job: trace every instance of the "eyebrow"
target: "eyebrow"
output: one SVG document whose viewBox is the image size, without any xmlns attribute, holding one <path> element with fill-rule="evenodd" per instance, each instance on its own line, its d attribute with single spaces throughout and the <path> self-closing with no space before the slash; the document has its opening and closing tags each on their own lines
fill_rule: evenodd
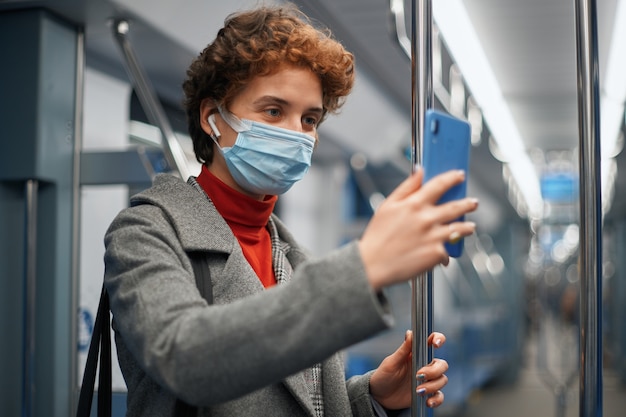
<svg viewBox="0 0 626 417">
<path fill-rule="evenodd" d="M 266 95 L 259 98 L 253 101 L 253 105 L 279 104 L 285 106 L 289 106 L 290 102 L 282 98 L 270 95 Z M 315 106 L 308 109 L 309 112 L 317 113 L 321 115 L 323 112 L 323 108 Z"/>
</svg>

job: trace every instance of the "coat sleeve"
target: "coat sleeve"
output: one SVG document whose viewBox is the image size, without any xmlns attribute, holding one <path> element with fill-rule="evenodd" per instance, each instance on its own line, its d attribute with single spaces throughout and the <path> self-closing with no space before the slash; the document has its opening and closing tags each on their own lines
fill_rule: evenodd
<svg viewBox="0 0 626 417">
<path fill-rule="evenodd" d="M 354 376 L 346 381 L 346 385 L 353 415 L 361 417 L 387 417 L 385 416 L 379 416 L 374 410 L 372 404 L 372 398 L 369 391 L 369 382 L 373 371 L 371 371 L 366 374 L 358 376 Z"/>
<path fill-rule="evenodd" d="M 392 410 L 388 410 L 374 400 L 369 393 L 369 382 L 374 371 L 371 371 L 363 375 L 353 377 L 346 381 L 347 388 L 353 415 L 361 417 L 410 417 L 411 409 Z"/>
<path fill-rule="evenodd" d="M 208 305 L 196 288 L 191 265 L 171 224 L 158 206 L 142 205 L 125 210 L 114 220 L 105 238 L 105 283 L 110 296 L 115 328 L 141 369 L 159 384 L 190 404 L 209 406 L 236 398 L 273 383 L 323 360 L 336 352 L 388 328 L 393 323 L 389 308 L 369 286 L 356 244 L 352 243 L 322 258 L 308 261 L 298 265 L 290 282 L 225 304 Z M 226 279 L 236 280 L 239 270 L 234 266 Z M 213 279 L 225 279 L 217 274 L 211 271 Z"/>
</svg>

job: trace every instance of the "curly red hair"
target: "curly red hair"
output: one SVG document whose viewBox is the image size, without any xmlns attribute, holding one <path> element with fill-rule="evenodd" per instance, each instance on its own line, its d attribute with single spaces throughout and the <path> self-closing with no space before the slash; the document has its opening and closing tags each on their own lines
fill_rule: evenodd
<svg viewBox="0 0 626 417">
<path fill-rule="evenodd" d="M 189 132 L 192 139 L 197 160 L 201 163 L 211 162 L 213 155 L 213 142 L 202 129 L 200 123 L 200 107 L 203 100 L 209 98 L 217 103 L 227 106 L 243 87 L 255 77 L 268 75 L 285 63 L 309 68 L 320 77 L 322 86 L 324 115 L 337 112 L 344 102 L 354 83 L 354 56 L 333 38 L 329 30 L 316 28 L 307 17 L 292 4 L 274 7 L 266 6 L 249 11 L 232 14 L 226 18 L 224 27 L 220 29 L 215 40 L 205 48 L 189 67 L 183 87 L 185 95 L 184 105 L 187 115 Z"/>
</svg>

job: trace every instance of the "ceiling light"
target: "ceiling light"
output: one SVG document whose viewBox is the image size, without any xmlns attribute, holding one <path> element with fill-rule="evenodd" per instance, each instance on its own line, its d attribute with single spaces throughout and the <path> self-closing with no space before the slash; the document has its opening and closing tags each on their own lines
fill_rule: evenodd
<svg viewBox="0 0 626 417">
<path fill-rule="evenodd" d="M 601 119 L 601 129 L 600 133 L 601 147 L 601 173 L 603 206 L 605 213 L 610 206 L 609 202 L 613 193 L 615 163 L 613 159 L 621 150 L 619 143 L 622 125 L 624 121 L 624 103 L 626 99 L 626 55 L 623 50 L 623 44 L 626 37 L 626 1 L 622 0 L 617 2 L 613 30 L 607 63 L 607 69 L 604 77 L 600 103 Z"/>
<path fill-rule="evenodd" d="M 526 148 L 502 93 L 461 0 L 438 0 L 433 3 L 433 16 L 443 38 L 454 60 L 459 67 L 468 86 L 476 102 L 481 109 L 486 122 L 510 171 L 522 194 L 527 205 L 529 217 L 538 218 L 542 216 L 543 202 L 540 191 L 539 179 L 527 153 Z"/>
</svg>

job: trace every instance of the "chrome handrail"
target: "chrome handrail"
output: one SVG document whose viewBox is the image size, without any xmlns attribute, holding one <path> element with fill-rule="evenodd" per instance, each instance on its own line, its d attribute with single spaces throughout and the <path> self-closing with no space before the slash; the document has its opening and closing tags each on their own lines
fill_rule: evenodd
<svg viewBox="0 0 626 417">
<path fill-rule="evenodd" d="M 433 107 L 434 103 L 432 67 L 432 0 L 412 0 L 411 62 L 412 88 L 411 94 L 412 112 L 412 128 L 411 159 L 413 172 L 417 165 L 421 164 L 424 126 L 424 118 L 426 110 Z M 412 376 L 416 375 L 419 368 L 431 362 L 433 357 L 433 349 L 427 345 L 428 338 L 433 329 L 433 272 L 430 270 L 412 279 L 412 327 L 413 335 L 412 358 Z M 426 404 L 426 397 L 416 395 L 417 379 L 412 377 L 412 394 L 411 413 L 412 417 L 423 417 L 429 414 Z"/>
<path fill-rule="evenodd" d="M 158 99 L 154 89 L 145 74 L 127 36 L 130 29 L 130 25 L 128 21 L 124 19 L 118 19 L 113 22 L 112 27 L 114 36 L 120 48 L 124 58 L 125 67 L 142 106 L 150 122 L 159 128 L 162 134 L 164 154 L 168 162 L 180 176 L 183 180 L 187 180 L 190 174 L 184 152 L 172 128 Z"/>
<path fill-rule="evenodd" d="M 597 22 L 596 5 L 595 0 L 575 0 L 576 28 L 579 143 L 580 237 L 580 380 L 579 412 L 581 417 L 602 417 L 602 305 L 602 253 L 601 236 L 602 212 L 600 156 L 600 115 Z"/>
<path fill-rule="evenodd" d="M 439 30 L 433 21 L 431 38 L 432 40 L 432 75 L 433 73 L 432 87 L 434 95 L 446 111 L 451 112 L 450 106 L 451 100 L 450 94 L 443 84 L 442 79 L 441 54 L 441 43 L 439 39 Z M 406 55 L 408 59 L 411 59 L 411 40 L 408 35 L 405 22 L 404 0 L 390 0 L 390 9 L 393 16 L 393 22 L 395 30 L 396 38 L 401 48 Z"/>
</svg>

